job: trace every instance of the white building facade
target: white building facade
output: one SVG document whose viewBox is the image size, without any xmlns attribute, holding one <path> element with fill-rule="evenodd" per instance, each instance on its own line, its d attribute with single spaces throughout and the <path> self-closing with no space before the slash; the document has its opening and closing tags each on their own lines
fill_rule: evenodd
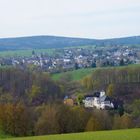
<svg viewBox="0 0 140 140">
<path fill-rule="evenodd" d="M 85 108 L 94 108 L 94 107 L 98 109 L 115 108 L 114 107 L 113 102 L 106 96 L 104 91 L 102 91 L 97 95 L 93 95 L 93 97 L 89 96 L 91 97 L 86 97 L 84 101 L 83 99 L 83 101 Z"/>
</svg>

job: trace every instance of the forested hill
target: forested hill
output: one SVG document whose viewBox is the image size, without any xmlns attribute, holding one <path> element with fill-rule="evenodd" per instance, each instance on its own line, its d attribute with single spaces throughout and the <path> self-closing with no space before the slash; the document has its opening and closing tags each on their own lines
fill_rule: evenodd
<svg viewBox="0 0 140 140">
<path fill-rule="evenodd" d="M 99 46 L 122 45 L 140 45 L 140 36 L 130 37 L 123 38 L 109 39 L 100 40 L 94 39 L 76 38 L 63 37 L 51 36 L 33 36 L 31 37 L 26 37 L 12 38 L 8 38 L 0 39 L 0 50 L 12 50 L 29 49 L 39 49 L 56 48 L 61 48 L 75 46 L 96 45 Z"/>
</svg>

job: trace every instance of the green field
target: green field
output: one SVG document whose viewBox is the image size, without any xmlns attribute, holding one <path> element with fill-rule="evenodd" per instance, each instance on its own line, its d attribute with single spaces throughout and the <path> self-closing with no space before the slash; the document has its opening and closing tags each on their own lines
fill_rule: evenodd
<svg viewBox="0 0 140 140">
<path fill-rule="evenodd" d="M 94 69 L 92 68 L 88 68 L 84 69 L 80 69 L 66 72 L 54 74 L 52 76 L 53 80 L 58 80 L 63 76 L 69 74 L 71 76 L 71 80 L 74 81 L 75 81 L 79 80 L 88 75 L 91 74 Z"/>
<path fill-rule="evenodd" d="M 90 132 L 83 133 L 71 134 L 57 135 L 41 136 L 33 137 L 17 138 L 9 138 L 6 140 L 140 140 L 140 129 L 130 129 L 128 130 L 122 130 L 110 131 L 106 131 Z"/>
<path fill-rule="evenodd" d="M 90 75 L 90 73 L 91 75 L 93 71 L 99 69 L 112 69 L 116 68 L 120 69 L 131 68 L 140 67 L 140 64 L 131 64 L 133 65 L 123 66 L 111 67 L 107 67 L 93 68 L 87 68 L 75 70 L 66 72 L 59 73 L 53 74 L 51 76 L 53 80 L 60 80 L 62 76 L 63 77 L 65 75 L 69 74 L 71 76 L 71 80 L 73 81 L 77 81 L 80 80 L 86 76 Z"/>
<path fill-rule="evenodd" d="M 58 51 L 63 49 L 65 48 L 59 49 L 61 48 L 57 49 L 59 48 L 51 48 L 53 49 L 49 48 L 51 49 L 33 49 L 21 50 L 14 50 L 4 51 L 0 51 L 0 57 L 12 57 L 21 56 L 25 57 L 23 56 L 27 57 L 32 56 L 32 51 L 34 50 L 36 54 L 37 53 L 38 54 L 43 53 L 47 53 L 48 55 L 52 55 L 56 53 L 60 53 Z M 93 49 L 96 47 L 94 46 L 78 46 L 74 47 L 65 47 L 69 49 L 72 48 L 88 48 Z"/>
<path fill-rule="evenodd" d="M 32 51 L 34 50 L 31 49 L 29 50 L 17 50 L 13 51 L 15 50 L 11 51 L 0 51 L 0 57 L 11 57 L 21 56 L 25 57 L 23 56 L 27 57 L 32 56 Z M 35 51 L 34 49 L 35 53 L 39 54 L 42 53 L 47 53 L 48 55 L 52 55 L 56 49 L 35 49 Z"/>
</svg>

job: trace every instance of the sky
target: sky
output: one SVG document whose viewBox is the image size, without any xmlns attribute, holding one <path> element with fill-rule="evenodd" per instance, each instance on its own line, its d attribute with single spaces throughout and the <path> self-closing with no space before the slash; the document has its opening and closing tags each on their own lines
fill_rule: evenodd
<svg viewBox="0 0 140 140">
<path fill-rule="evenodd" d="M 140 35 L 140 0 L 0 0 L 0 38 L 15 37 L 27 36 L 44 35 L 52 35 L 73 37 L 92 38 L 100 39 L 107 38 L 112 38 L 130 36 L 135 36 Z"/>
</svg>

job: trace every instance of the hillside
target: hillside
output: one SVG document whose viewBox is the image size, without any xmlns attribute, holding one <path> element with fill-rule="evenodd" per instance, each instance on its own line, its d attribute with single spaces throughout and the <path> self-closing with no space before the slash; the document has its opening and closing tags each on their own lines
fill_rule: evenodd
<svg viewBox="0 0 140 140">
<path fill-rule="evenodd" d="M 139 140 L 140 138 L 140 129 L 131 129 L 129 130 L 125 130 L 109 131 L 93 132 L 89 132 L 76 134 L 72 134 L 58 135 L 42 136 L 34 137 L 18 138 L 10 138 L 6 140 Z"/>
<path fill-rule="evenodd" d="M 85 69 L 80 69 L 66 72 L 62 73 L 60 73 L 52 74 L 52 79 L 54 80 L 58 80 L 62 78 L 67 75 L 69 75 L 72 81 L 75 81 L 80 80 L 86 76 L 92 73 L 94 69 L 95 68 L 87 68 Z"/>
<path fill-rule="evenodd" d="M 140 45 L 140 36 L 134 36 L 132 37 L 119 38 L 109 39 L 101 40 L 99 41 L 99 45 L 103 45 L 102 44 L 106 46 L 109 45 L 131 45 L 129 46 L 133 45 L 131 46 L 136 45 Z"/>
<path fill-rule="evenodd" d="M 26 37 L 12 38 L 8 38 L 0 39 L 0 50 L 13 50 L 30 49 L 39 49 L 56 48 L 61 48 L 75 46 L 76 46 L 95 45 L 100 46 L 119 45 L 140 45 L 140 36 L 128 37 L 123 38 L 109 39 L 100 40 L 94 39 L 76 38 L 63 37 L 53 36 L 33 36 L 31 37 Z"/>
<path fill-rule="evenodd" d="M 91 45 L 95 44 L 96 40 L 89 39 L 73 38 L 64 37 L 48 36 L 34 36 L 32 37 L 26 37 L 14 38 L 10 38 L 0 39 L 0 50 L 9 50 L 26 49 L 39 49 L 56 48 L 61 48 L 75 46 L 88 45 L 92 44 Z"/>
<path fill-rule="evenodd" d="M 103 70 L 110 69 L 118 68 L 118 70 L 122 68 L 128 68 L 126 69 L 131 68 L 140 67 L 140 65 L 139 64 L 135 64 L 133 65 L 124 66 L 110 67 L 96 68 L 87 68 L 75 70 L 66 72 L 59 73 L 53 74 L 51 76 L 53 80 L 59 80 L 64 77 L 68 75 L 70 76 L 71 80 L 71 81 L 75 81 L 80 80 L 85 77 L 92 74 L 94 71 L 95 70 L 99 69 Z"/>
</svg>

